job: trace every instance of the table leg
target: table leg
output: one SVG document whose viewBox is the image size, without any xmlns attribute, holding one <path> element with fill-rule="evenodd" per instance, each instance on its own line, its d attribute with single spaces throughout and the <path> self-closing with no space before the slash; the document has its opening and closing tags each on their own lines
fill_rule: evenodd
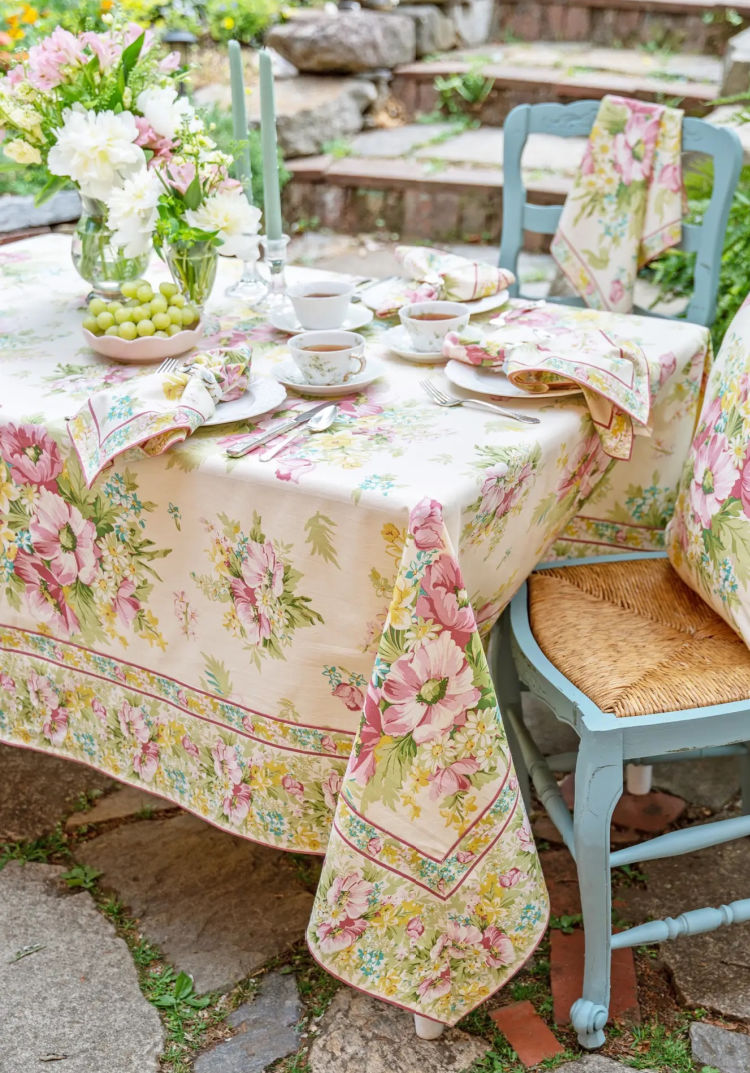
<svg viewBox="0 0 750 1073">
<path fill-rule="evenodd" d="M 442 1035 L 445 1025 L 420 1015 L 414 1014 L 414 1019 L 415 1031 L 418 1038 L 425 1040 L 436 1040 Z"/>
<path fill-rule="evenodd" d="M 626 764 L 626 788 L 628 793 L 636 795 L 644 795 L 649 793 L 651 789 L 652 773 L 652 769 L 651 765 L 642 765 Z"/>
</svg>

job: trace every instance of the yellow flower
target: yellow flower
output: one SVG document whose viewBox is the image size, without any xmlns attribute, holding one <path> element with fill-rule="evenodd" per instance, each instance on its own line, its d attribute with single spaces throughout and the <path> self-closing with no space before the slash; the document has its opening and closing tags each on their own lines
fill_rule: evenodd
<svg viewBox="0 0 750 1073">
<path fill-rule="evenodd" d="M 108 12 L 112 9 L 113 5 L 113 0 L 101 0 L 100 8 L 101 12 Z"/>
<path fill-rule="evenodd" d="M 38 20 L 39 16 L 38 10 L 29 4 L 25 4 L 21 16 L 22 21 L 28 24 L 33 24 Z"/>
<path fill-rule="evenodd" d="M 226 16 L 222 21 L 222 25 L 224 29 L 230 30 L 234 27 L 235 23 L 234 19 L 230 16 Z"/>
<path fill-rule="evenodd" d="M 394 588 L 393 596 L 389 610 L 390 625 L 397 629 L 406 629 L 412 624 L 412 605 L 416 597 L 417 588 L 404 581 L 397 584 Z"/>
</svg>

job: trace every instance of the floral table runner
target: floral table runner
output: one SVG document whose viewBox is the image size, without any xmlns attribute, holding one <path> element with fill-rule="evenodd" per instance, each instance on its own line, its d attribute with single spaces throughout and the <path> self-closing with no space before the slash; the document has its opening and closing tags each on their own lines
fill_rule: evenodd
<svg viewBox="0 0 750 1073">
<path fill-rule="evenodd" d="M 308 938 L 314 954 L 330 972 L 376 996 L 452 1024 L 516 972 L 544 932 L 547 900 L 480 642 L 508 599 L 561 532 L 560 551 L 615 544 L 657 545 L 693 427 L 709 345 L 707 331 L 692 325 L 541 306 L 532 317 L 605 326 L 642 346 L 656 382 L 652 438 L 638 437 L 631 461 L 615 463 L 604 454 L 583 399 L 523 402 L 543 419 L 537 427 L 431 406 L 417 384 L 427 370 L 381 353 L 385 374 L 362 394 L 344 397 L 331 431 L 298 440 L 269 464 L 252 455 L 230 461 L 223 449 L 248 430 L 248 422 L 203 429 L 158 458 L 122 456 L 87 489 L 64 426 L 94 390 L 149 371 L 111 364 L 88 351 L 80 334 L 81 283 L 68 264 L 68 241 L 52 234 L 0 249 L 4 301 L 0 317 L 0 740 L 88 762 L 127 783 L 144 786 L 238 835 L 281 848 L 326 855 Z M 215 291 L 221 329 L 208 345 L 253 345 L 253 375 L 269 375 L 285 356 L 284 339 L 249 310 L 224 305 L 223 290 L 239 266 L 227 262 Z"/>
</svg>

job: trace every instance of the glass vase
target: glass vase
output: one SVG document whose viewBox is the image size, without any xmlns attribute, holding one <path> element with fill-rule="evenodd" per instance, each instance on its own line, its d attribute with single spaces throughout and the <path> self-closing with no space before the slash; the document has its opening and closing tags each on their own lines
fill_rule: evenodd
<svg viewBox="0 0 750 1073">
<path fill-rule="evenodd" d="M 218 248 L 209 241 L 190 244 L 176 244 L 164 246 L 164 255 L 174 281 L 192 304 L 201 309 L 209 297 L 215 281 L 218 261 Z"/>
<path fill-rule="evenodd" d="M 104 203 L 90 198 L 82 197 L 82 213 L 72 237 L 71 255 L 74 266 L 81 277 L 90 284 L 94 293 L 109 298 L 119 296 L 122 282 L 139 278 L 145 271 L 149 262 L 150 250 L 138 257 L 127 257 L 119 246 L 114 243 L 113 234 L 106 223 L 107 212 Z"/>
</svg>

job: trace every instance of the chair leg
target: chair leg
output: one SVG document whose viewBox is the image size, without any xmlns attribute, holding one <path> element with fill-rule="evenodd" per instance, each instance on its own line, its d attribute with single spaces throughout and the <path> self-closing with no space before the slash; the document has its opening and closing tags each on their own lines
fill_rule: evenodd
<svg viewBox="0 0 750 1073">
<path fill-rule="evenodd" d="M 520 683 L 512 656 L 510 641 L 511 634 L 509 614 L 506 609 L 493 629 L 490 645 L 490 661 L 491 673 L 501 715 L 509 708 L 514 708 L 520 720 L 523 718 Z M 528 769 L 516 735 L 510 721 L 506 719 L 503 724 L 521 795 L 528 814 L 531 807 L 530 782 Z"/>
<path fill-rule="evenodd" d="M 592 1049 L 602 1046 L 605 1040 L 604 1029 L 608 1016 L 610 989 L 611 930 L 610 822 L 614 807 L 622 792 L 622 756 L 619 750 L 608 743 L 605 735 L 593 735 L 583 732 L 576 769 L 574 826 L 576 857 L 585 935 L 585 956 L 583 994 L 571 1007 L 571 1020 L 578 1034 L 579 1043 L 585 1048 Z"/>
<path fill-rule="evenodd" d="M 419 1039 L 431 1041 L 439 1038 L 445 1029 L 445 1025 L 418 1014 L 414 1014 L 415 1033 Z"/>
<path fill-rule="evenodd" d="M 741 811 L 743 815 L 750 815 L 750 742 L 745 742 L 746 750 L 745 755 L 740 757 L 740 777 L 741 799 Z"/>
</svg>

